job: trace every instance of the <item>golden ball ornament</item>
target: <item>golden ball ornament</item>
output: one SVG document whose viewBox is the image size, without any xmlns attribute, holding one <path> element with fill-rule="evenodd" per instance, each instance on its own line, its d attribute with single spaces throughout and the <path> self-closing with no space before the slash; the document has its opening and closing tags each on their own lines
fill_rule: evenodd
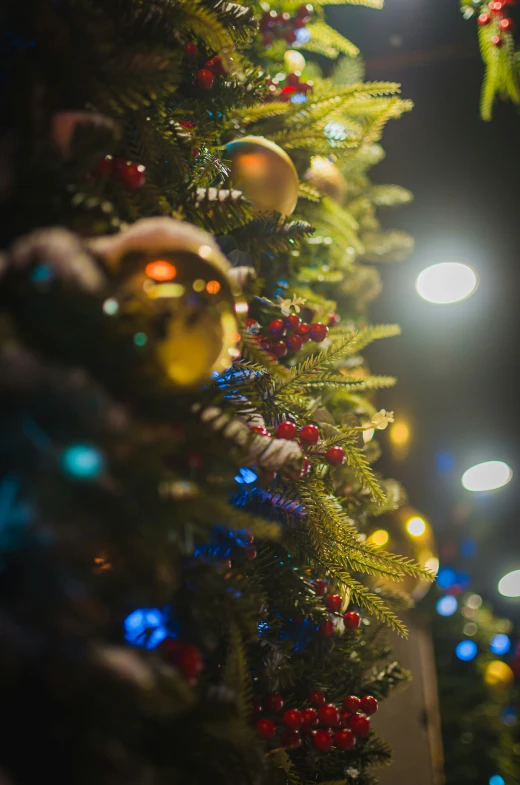
<svg viewBox="0 0 520 785">
<path fill-rule="evenodd" d="M 405 506 L 396 511 L 377 518 L 367 531 L 367 542 L 377 548 L 412 559 L 422 567 L 430 571 L 433 575 L 437 574 L 439 563 L 435 540 L 431 526 L 424 516 L 411 507 Z M 384 577 L 377 577 L 377 585 L 393 590 L 403 591 L 410 596 L 413 601 L 417 602 L 423 598 L 431 586 L 431 581 L 406 575 L 402 581 L 397 581 Z"/>
<path fill-rule="evenodd" d="M 340 205 L 344 203 L 347 193 L 347 183 L 343 175 L 336 165 L 328 158 L 321 156 L 313 156 L 311 160 L 311 165 L 304 177 L 313 187 Z"/>
<path fill-rule="evenodd" d="M 119 282 L 117 297 L 123 311 L 141 310 L 149 320 L 151 336 L 145 336 L 144 341 L 155 347 L 156 355 L 172 382 L 181 387 L 195 387 L 208 381 L 214 371 L 223 372 L 239 354 L 237 343 L 239 339 L 236 313 L 247 313 L 247 305 L 228 276 L 231 266 L 209 234 L 188 223 L 165 217 L 141 219 L 120 234 L 92 240 L 89 245 Z"/>
<path fill-rule="evenodd" d="M 276 211 L 286 216 L 291 215 L 296 207 L 298 197 L 299 181 L 296 169 L 288 154 L 275 143 L 263 137 L 247 136 L 228 143 L 224 156 L 231 163 L 231 180 L 234 187 L 242 191 L 247 199 L 251 201 L 257 213 Z"/>
</svg>

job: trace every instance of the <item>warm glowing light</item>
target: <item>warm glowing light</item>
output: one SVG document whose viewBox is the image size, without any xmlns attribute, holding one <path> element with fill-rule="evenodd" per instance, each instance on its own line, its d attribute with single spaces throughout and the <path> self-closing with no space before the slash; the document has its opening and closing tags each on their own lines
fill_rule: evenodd
<svg viewBox="0 0 520 785">
<path fill-rule="evenodd" d="M 477 594 L 473 594 L 468 597 L 466 601 L 466 605 L 470 608 L 476 610 L 481 607 L 483 601 L 481 596 Z"/>
<path fill-rule="evenodd" d="M 208 293 L 212 295 L 216 294 L 220 291 L 221 287 L 221 285 L 218 281 L 214 280 L 212 280 L 207 283 L 205 288 Z"/>
<path fill-rule="evenodd" d="M 424 566 L 433 574 L 436 576 L 438 572 L 439 568 L 439 562 L 438 558 L 434 557 L 431 557 L 426 561 Z"/>
<path fill-rule="evenodd" d="M 411 536 L 417 537 L 423 535 L 426 530 L 426 522 L 421 518 L 417 516 L 409 519 L 406 525 L 406 529 Z"/>
<path fill-rule="evenodd" d="M 247 302 L 243 301 L 240 301 L 235 304 L 235 312 L 240 315 L 242 315 L 247 314 L 248 310 L 248 306 Z"/>
<path fill-rule="evenodd" d="M 407 444 L 410 438 L 410 430 L 408 425 L 401 421 L 397 421 L 390 426 L 389 431 L 389 437 L 392 444 L 399 447 Z"/>
<path fill-rule="evenodd" d="M 501 461 L 488 461 L 474 466 L 467 470 L 462 477 L 462 485 L 466 490 L 474 492 L 495 490 L 507 484 L 512 479 L 512 470 L 507 464 Z"/>
<path fill-rule="evenodd" d="M 389 539 L 389 533 L 385 530 L 381 529 L 374 532 L 371 535 L 368 539 L 368 543 L 370 543 L 378 547 L 382 547 L 387 543 Z"/>
<path fill-rule="evenodd" d="M 194 291 L 198 292 L 202 292 L 205 288 L 206 287 L 206 283 L 204 280 L 200 279 L 196 279 L 192 284 Z"/>
<path fill-rule="evenodd" d="M 429 302 L 437 304 L 449 304 L 461 301 L 473 294 L 478 285 L 477 275 L 473 269 L 467 265 L 454 262 L 448 262 L 431 266 L 422 271 L 416 279 L 416 290 L 421 297 Z"/>
<path fill-rule="evenodd" d="M 500 594 L 506 597 L 520 597 L 520 570 L 516 570 L 507 574 L 499 581 L 498 590 Z"/>
<path fill-rule="evenodd" d="M 169 281 L 174 279 L 177 273 L 175 266 L 169 262 L 164 260 L 157 260 L 147 264 L 145 268 L 145 272 L 148 277 L 156 281 Z"/>
<path fill-rule="evenodd" d="M 494 660 L 487 665 L 484 672 L 484 680 L 488 686 L 497 687 L 504 687 L 511 683 L 514 679 L 514 675 L 512 669 L 504 662 L 500 660 Z"/>
<path fill-rule="evenodd" d="M 185 291 L 185 287 L 179 283 L 164 283 L 152 287 L 147 293 L 151 299 L 166 298 L 177 298 L 182 296 Z"/>
</svg>

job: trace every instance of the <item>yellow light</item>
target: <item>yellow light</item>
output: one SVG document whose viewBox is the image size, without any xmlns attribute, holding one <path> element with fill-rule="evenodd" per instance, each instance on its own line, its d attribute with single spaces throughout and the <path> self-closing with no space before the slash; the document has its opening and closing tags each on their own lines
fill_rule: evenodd
<svg viewBox="0 0 520 785">
<path fill-rule="evenodd" d="M 145 268 L 145 274 L 150 278 L 156 281 L 168 281 L 173 279 L 177 275 L 177 271 L 174 265 L 167 261 L 163 260 L 157 260 L 147 264 Z"/>
<path fill-rule="evenodd" d="M 435 575 L 437 575 L 439 568 L 439 559 L 435 557 L 429 557 L 431 558 L 427 559 L 424 566 L 431 572 Z"/>
<path fill-rule="evenodd" d="M 421 517 L 416 516 L 409 519 L 406 525 L 406 529 L 411 536 L 416 537 L 423 535 L 426 530 L 426 523 Z"/>
<path fill-rule="evenodd" d="M 213 295 L 218 293 L 221 289 L 221 285 L 218 281 L 214 280 L 210 280 L 206 285 L 206 290 L 209 294 Z"/>
<path fill-rule="evenodd" d="M 235 312 L 238 314 L 243 315 L 247 313 L 248 311 L 248 306 L 247 302 L 243 301 L 240 301 L 235 304 Z"/>
<path fill-rule="evenodd" d="M 487 665 L 484 672 L 484 680 L 488 686 L 495 687 L 507 687 L 514 679 L 514 675 L 512 669 L 504 662 L 500 660 L 494 660 Z"/>
<path fill-rule="evenodd" d="M 152 287 L 146 292 L 151 299 L 164 298 L 177 298 L 182 296 L 185 292 L 185 288 L 182 284 L 176 283 L 164 283 Z"/>
<path fill-rule="evenodd" d="M 385 530 L 377 530 L 371 534 L 371 535 L 368 539 L 368 543 L 375 545 L 377 547 L 382 547 L 387 543 L 389 539 L 389 533 Z"/>
<path fill-rule="evenodd" d="M 397 421 L 390 426 L 389 431 L 389 437 L 392 444 L 399 447 L 406 445 L 410 438 L 410 430 L 408 425 L 402 421 Z"/>
<path fill-rule="evenodd" d="M 205 281 L 201 279 L 196 279 L 192 284 L 194 291 L 198 292 L 202 292 L 205 289 L 206 285 Z"/>
</svg>

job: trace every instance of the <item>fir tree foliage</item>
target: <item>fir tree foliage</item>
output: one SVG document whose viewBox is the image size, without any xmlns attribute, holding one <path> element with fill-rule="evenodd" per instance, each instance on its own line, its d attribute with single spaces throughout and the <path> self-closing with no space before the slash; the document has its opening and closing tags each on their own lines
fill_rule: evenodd
<svg viewBox="0 0 520 785">
<path fill-rule="evenodd" d="M 373 733 L 348 752 L 315 753 L 308 739 L 295 751 L 261 740 L 254 729 L 253 702 L 279 691 L 288 707 L 305 708 L 310 690 L 322 689 L 337 704 L 349 693 L 384 698 L 408 676 L 390 657 L 384 625 L 401 634 L 399 582 L 405 575 L 429 575 L 409 560 L 374 547 L 363 536 L 369 518 L 397 507 L 404 496 L 395 482 L 381 478 L 374 467 L 378 446 L 362 439 L 377 412 L 373 391 L 394 384 L 394 378 L 372 374 L 361 353 L 371 342 L 399 335 L 396 326 L 367 324 L 367 306 L 380 290 L 379 274 L 371 262 L 400 258 L 411 247 L 410 237 L 382 229 L 377 208 L 407 203 L 411 195 L 396 186 L 373 186 L 368 172 L 383 156 L 379 143 L 385 124 L 411 109 L 394 82 L 364 83 L 357 48 L 326 24 L 325 2 L 316 2 L 302 51 L 327 55 L 333 63 L 322 70 L 311 61 L 312 93 L 301 103 L 270 100 L 269 79 L 284 70 L 286 42 L 279 38 L 266 50 L 258 29 L 264 5 L 213 0 L 35 0 L 22 4 L 9 0 L 2 11 L 2 99 L 5 110 L 0 145 L 2 226 L 0 387 L 2 398 L 0 618 L 3 634 L 1 696 L 8 722 L 0 764 L 8 782 L 25 785 L 48 773 L 57 782 L 164 783 L 372 785 L 372 768 L 388 763 L 390 751 Z M 178 390 L 168 379 L 153 350 L 161 335 L 154 312 L 138 300 L 124 309 L 116 304 L 125 270 L 112 271 L 93 251 L 90 238 L 116 232 L 145 216 L 174 216 L 212 232 L 234 266 L 254 269 L 246 285 L 251 317 L 264 332 L 272 319 L 291 313 L 325 325 L 339 311 L 322 346 L 309 341 L 293 359 L 277 362 L 260 346 L 256 326 L 240 323 L 240 360 L 198 390 Z M 286 149 L 298 170 L 300 199 L 293 215 L 259 215 L 234 184 L 225 145 L 245 134 L 264 136 Z M 316 588 L 316 578 L 341 597 L 342 612 L 356 607 L 363 617 L 360 629 L 347 631 L 337 613 L 332 635 L 321 634 L 330 616 Z M 346 182 L 344 200 L 335 199 L 307 176 L 314 156 L 328 156 Z M 315 423 L 320 440 L 308 453 L 309 473 L 295 444 L 274 438 L 278 424 L 290 419 L 298 428 Z M 146 182 L 132 190 L 98 169 L 107 154 L 146 166 Z M 197 84 L 197 70 L 217 55 L 223 68 L 210 91 Z M 176 644 L 195 646 L 197 673 L 188 677 L 173 654 Z M 331 446 L 344 450 L 345 464 L 333 469 L 324 455 Z M 378 575 L 396 580 L 396 594 L 378 589 Z M 301 4 L 288 0 L 274 10 L 294 15 Z M 265 424 L 268 436 L 250 431 L 254 422 Z M 380 8 L 379 0 L 351 3 Z"/>
</svg>

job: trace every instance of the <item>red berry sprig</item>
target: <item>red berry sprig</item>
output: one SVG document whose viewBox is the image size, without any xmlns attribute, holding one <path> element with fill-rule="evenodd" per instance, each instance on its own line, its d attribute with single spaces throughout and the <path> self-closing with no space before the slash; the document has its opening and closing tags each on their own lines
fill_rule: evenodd
<svg viewBox="0 0 520 785">
<path fill-rule="evenodd" d="M 288 12 L 278 13 L 273 10 L 265 12 L 262 16 L 260 22 L 260 31 L 262 34 L 264 45 L 269 48 L 275 38 L 284 39 L 287 43 L 291 44 L 295 42 L 297 38 L 295 31 L 305 26 L 310 20 L 313 13 L 313 8 L 311 4 L 303 5 L 298 8 L 294 17 L 291 17 Z"/>
<path fill-rule="evenodd" d="M 142 164 L 137 164 L 123 158 L 117 158 L 107 155 L 98 164 L 94 174 L 101 177 L 110 177 L 115 181 L 120 183 L 130 189 L 135 190 L 140 188 L 146 183 L 146 167 Z"/>
<path fill-rule="evenodd" d="M 361 618 L 359 614 L 355 612 L 351 611 L 344 614 L 343 619 L 344 624 L 345 628 L 350 630 L 354 630 L 359 628 L 361 623 Z"/>
<path fill-rule="evenodd" d="M 498 27 L 498 31 L 504 33 L 511 33 L 514 28 L 514 21 L 510 18 L 504 16 L 505 7 L 512 4 L 511 0 L 492 0 L 488 5 L 486 10 L 479 14 L 477 21 L 478 25 L 482 27 L 492 24 L 494 29 Z M 504 42 L 503 36 L 495 32 L 489 39 L 491 44 L 496 47 L 501 47 Z"/>
</svg>

